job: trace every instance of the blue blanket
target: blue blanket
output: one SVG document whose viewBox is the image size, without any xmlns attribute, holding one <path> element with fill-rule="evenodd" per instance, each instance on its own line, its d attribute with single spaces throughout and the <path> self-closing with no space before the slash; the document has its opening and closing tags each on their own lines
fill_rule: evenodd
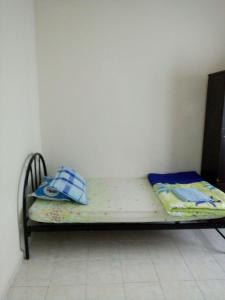
<svg viewBox="0 0 225 300">
<path fill-rule="evenodd" d="M 151 185 L 153 185 L 158 183 L 169 184 L 178 184 L 176 183 L 184 184 L 188 184 L 190 183 L 203 181 L 202 177 L 196 172 L 194 171 L 189 171 L 185 172 L 172 173 L 164 174 L 160 174 L 152 173 L 148 174 L 148 179 Z"/>
</svg>

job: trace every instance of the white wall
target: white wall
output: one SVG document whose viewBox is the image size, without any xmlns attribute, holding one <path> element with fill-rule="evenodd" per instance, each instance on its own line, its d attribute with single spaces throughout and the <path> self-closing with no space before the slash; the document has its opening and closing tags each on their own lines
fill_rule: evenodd
<svg viewBox="0 0 225 300">
<path fill-rule="evenodd" d="M 74 166 L 87 176 L 141 176 L 150 171 L 170 171 L 190 169 L 199 169 L 200 165 L 207 78 L 207 74 L 225 68 L 225 0 L 219 0 L 113 0 L 36 0 L 38 50 L 43 148 L 52 171 L 61 163 Z"/>
<path fill-rule="evenodd" d="M 17 195 L 19 179 L 22 167 L 25 159 L 29 153 L 39 150 L 41 145 L 40 138 L 39 110 L 38 101 L 35 46 L 34 20 L 33 1 L 29 0 L 1 0 L 0 5 L 0 77 L 0 181 L 0 204 L 1 208 L 0 225 L 0 300 L 5 291 L 17 266 L 22 254 L 20 250 L 17 219 Z"/>
</svg>

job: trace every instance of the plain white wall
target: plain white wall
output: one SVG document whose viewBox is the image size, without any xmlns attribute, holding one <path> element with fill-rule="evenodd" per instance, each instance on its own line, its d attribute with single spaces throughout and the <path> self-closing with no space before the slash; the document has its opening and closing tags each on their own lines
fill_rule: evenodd
<svg viewBox="0 0 225 300">
<path fill-rule="evenodd" d="M 219 0 L 113 0 L 36 0 L 37 36 L 43 150 L 52 172 L 62 163 L 75 167 L 86 176 L 135 176 L 142 176 L 151 171 L 171 171 L 199 169 L 200 165 L 207 80 L 207 74 L 225 68 L 225 0 Z"/>
<path fill-rule="evenodd" d="M 3 295 L 7 288 L 13 274 L 22 256 L 19 243 L 19 234 L 17 220 L 17 201 L 22 199 L 18 195 L 18 190 L 21 170 L 25 159 L 30 152 L 38 151 L 41 147 L 40 134 L 38 93 L 35 46 L 34 15 L 33 1 L 29 0 L 2 0 L 0 3 L 0 43 L 1 47 L 0 54 L 0 139 L 1 143 L 0 152 L 0 203 L 1 207 L 0 226 L 0 299 L 3 299 Z"/>
</svg>

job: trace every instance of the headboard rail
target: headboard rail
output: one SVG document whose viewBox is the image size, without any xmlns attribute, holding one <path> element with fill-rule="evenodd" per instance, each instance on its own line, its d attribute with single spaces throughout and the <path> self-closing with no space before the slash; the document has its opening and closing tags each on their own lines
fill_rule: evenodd
<svg viewBox="0 0 225 300">
<path fill-rule="evenodd" d="M 30 193 L 34 192 L 40 183 L 43 176 L 47 176 L 47 170 L 44 158 L 43 158 L 42 154 L 38 153 L 34 153 L 30 158 L 27 165 L 26 170 L 23 188 L 23 223 L 24 227 L 26 227 L 27 217 L 27 199 L 28 199 L 27 195 Z"/>
</svg>

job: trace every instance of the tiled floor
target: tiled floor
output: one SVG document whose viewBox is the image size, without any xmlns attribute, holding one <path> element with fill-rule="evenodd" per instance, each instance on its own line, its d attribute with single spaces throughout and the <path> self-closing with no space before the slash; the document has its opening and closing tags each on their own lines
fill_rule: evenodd
<svg viewBox="0 0 225 300">
<path fill-rule="evenodd" d="M 8 300 L 148 300 L 225 300 L 225 242 L 215 230 L 196 231 L 192 230 L 182 231 L 169 231 L 113 232 L 100 232 L 42 233 L 34 235 L 32 242 L 31 257 L 30 261 L 24 261 L 8 294 Z"/>
</svg>

